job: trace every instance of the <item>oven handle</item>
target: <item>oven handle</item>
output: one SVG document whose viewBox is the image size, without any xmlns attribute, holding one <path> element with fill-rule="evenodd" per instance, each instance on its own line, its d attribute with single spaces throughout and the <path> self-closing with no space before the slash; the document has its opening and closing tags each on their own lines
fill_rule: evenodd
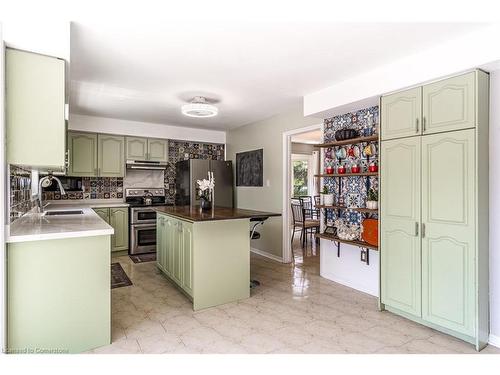
<svg viewBox="0 0 500 375">
<path fill-rule="evenodd" d="M 156 228 L 156 224 L 154 223 L 146 223 L 142 224 L 131 224 L 132 227 L 137 228 L 153 227 Z"/>
</svg>

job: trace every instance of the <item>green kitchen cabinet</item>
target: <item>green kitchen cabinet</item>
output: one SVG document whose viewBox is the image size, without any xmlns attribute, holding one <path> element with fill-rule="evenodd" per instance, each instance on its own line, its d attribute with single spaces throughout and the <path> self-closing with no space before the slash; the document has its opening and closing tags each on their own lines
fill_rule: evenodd
<svg viewBox="0 0 500 375">
<path fill-rule="evenodd" d="M 156 226 L 157 224 L 156 237 L 156 261 L 157 267 L 164 272 L 166 272 L 165 267 L 165 259 L 164 259 L 166 251 L 165 250 L 164 236 L 165 228 L 165 218 L 157 214 Z"/>
<path fill-rule="evenodd" d="M 62 59 L 10 48 L 5 49 L 5 68 L 6 160 L 8 164 L 22 165 L 42 168 L 54 171 L 64 171 L 66 160 L 66 130 L 65 107 L 65 63 Z"/>
<path fill-rule="evenodd" d="M 110 235 L 21 242 L 7 244 L 7 336 L 7 348 L 13 352 L 52 353 L 58 353 L 80 353 L 111 343 Z"/>
<path fill-rule="evenodd" d="M 192 299 L 194 311 L 244 299 L 249 297 L 249 290 L 248 281 L 250 277 L 250 243 L 248 239 L 249 219 L 207 221 L 203 222 L 190 222 L 170 215 L 157 212 L 157 266 L 165 275 Z"/>
<path fill-rule="evenodd" d="M 114 207 L 109 209 L 110 224 L 114 230 L 114 234 L 112 237 L 112 251 L 120 251 L 128 249 L 128 234 L 129 236 L 128 227 L 128 207 Z"/>
<path fill-rule="evenodd" d="M 94 208 L 93 210 L 107 223 L 109 224 L 110 222 L 110 213 L 108 208 Z"/>
<path fill-rule="evenodd" d="M 422 137 L 422 305 L 422 316 L 425 320 L 472 337 L 474 333 L 475 305 L 474 259 L 475 255 L 475 214 L 473 209 L 475 198 L 474 190 L 475 170 L 474 166 L 475 152 L 474 129 L 465 130 Z"/>
<path fill-rule="evenodd" d="M 394 307 L 408 313 L 420 316 L 421 312 L 421 239 L 419 233 L 421 217 L 420 206 L 420 137 L 412 137 L 382 142 L 381 153 L 381 192 L 381 221 L 380 242 L 383 249 L 381 253 L 381 300 L 385 305 Z"/>
<path fill-rule="evenodd" d="M 148 139 L 148 158 L 147 160 L 151 161 L 168 162 L 168 141 L 164 139 Z"/>
<path fill-rule="evenodd" d="M 111 252 L 123 251 L 128 249 L 129 235 L 128 229 L 129 225 L 128 207 L 118 207 L 104 208 L 101 207 L 92 209 L 106 222 L 113 227 L 114 233 L 111 237 Z"/>
<path fill-rule="evenodd" d="M 475 126 L 476 119 L 475 106 L 476 93 L 475 88 L 476 77 L 480 72 L 471 72 L 469 73 L 442 80 L 423 86 L 423 134 L 429 134 L 471 128 Z"/>
<path fill-rule="evenodd" d="M 135 137 L 126 137 L 126 160 L 149 161 L 165 162 L 168 161 L 168 141 L 164 139 L 158 139 Z"/>
<path fill-rule="evenodd" d="M 126 137 L 126 160 L 139 160 L 143 161 L 148 159 L 148 138 L 132 137 Z"/>
<path fill-rule="evenodd" d="M 98 176 L 103 177 L 124 177 L 125 173 L 125 137 L 105 134 L 98 134 L 98 149 L 97 153 L 98 163 Z"/>
<path fill-rule="evenodd" d="M 68 142 L 69 167 L 67 175 L 71 176 L 86 177 L 94 177 L 98 176 L 98 139 L 97 134 L 93 133 L 78 132 L 70 131 L 67 136 Z"/>
<path fill-rule="evenodd" d="M 471 343 L 479 350 L 487 345 L 489 334 L 489 181 L 489 119 L 489 75 L 480 70 L 423 86 L 424 116 L 431 114 L 431 122 L 424 122 L 425 128 L 420 136 L 381 141 L 380 166 L 380 234 L 381 238 L 380 257 L 381 307 Z"/>
<path fill-rule="evenodd" d="M 416 136 L 421 134 L 421 126 L 422 120 L 421 118 L 422 88 L 420 87 L 415 88 L 381 97 L 381 139 L 385 140 L 404 137 Z"/>
</svg>

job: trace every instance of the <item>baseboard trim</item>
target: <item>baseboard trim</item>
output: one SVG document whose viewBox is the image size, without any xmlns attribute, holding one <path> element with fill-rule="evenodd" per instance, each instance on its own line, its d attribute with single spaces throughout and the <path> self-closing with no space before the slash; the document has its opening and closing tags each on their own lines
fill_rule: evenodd
<svg viewBox="0 0 500 375">
<path fill-rule="evenodd" d="M 269 253 L 262 250 L 251 247 L 250 250 L 252 252 L 256 254 L 267 258 L 278 262 L 283 263 L 283 261 L 282 257 L 279 257 L 275 255 Z"/>
<path fill-rule="evenodd" d="M 378 293 L 371 290 L 369 286 L 361 284 L 355 283 L 351 280 L 347 280 L 336 276 L 336 275 L 323 272 L 322 273 L 321 271 L 320 276 L 329 280 L 345 286 L 365 293 L 371 295 L 375 297 L 378 297 Z"/>
<path fill-rule="evenodd" d="M 498 336 L 490 334 L 489 337 L 489 341 L 488 343 L 493 346 L 500 348 L 500 336 Z"/>
</svg>

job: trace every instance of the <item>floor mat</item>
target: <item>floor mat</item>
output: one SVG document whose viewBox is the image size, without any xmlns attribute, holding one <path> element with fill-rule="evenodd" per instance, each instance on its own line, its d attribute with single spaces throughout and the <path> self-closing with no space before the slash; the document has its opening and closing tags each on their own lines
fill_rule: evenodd
<svg viewBox="0 0 500 375">
<path fill-rule="evenodd" d="M 121 263 L 112 263 L 111 266 L 111 289 L 128 286 L 132 285 L 132 283 L 123 269 L 120 264 Z"/>
<path fill-rule="evenodd" d="M 145 254 L 129 255 L 130 259 L 135 263 L 142 263 L 147 262 L 156 261 L 156 253 L 147 253 Z"/>
</svg>

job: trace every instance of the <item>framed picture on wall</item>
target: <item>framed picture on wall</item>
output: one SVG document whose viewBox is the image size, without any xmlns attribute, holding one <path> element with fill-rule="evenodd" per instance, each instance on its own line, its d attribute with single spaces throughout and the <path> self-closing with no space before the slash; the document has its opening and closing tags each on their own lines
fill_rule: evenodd
<svg viewBox="0 0 500 375">
<path fill-rule="evenodd" d="M 244 186 L 263 187 L 263 149 L 257 149 L 259 150 L 248 151 L 236 154 L 236 186 Z"/>
</svg>

